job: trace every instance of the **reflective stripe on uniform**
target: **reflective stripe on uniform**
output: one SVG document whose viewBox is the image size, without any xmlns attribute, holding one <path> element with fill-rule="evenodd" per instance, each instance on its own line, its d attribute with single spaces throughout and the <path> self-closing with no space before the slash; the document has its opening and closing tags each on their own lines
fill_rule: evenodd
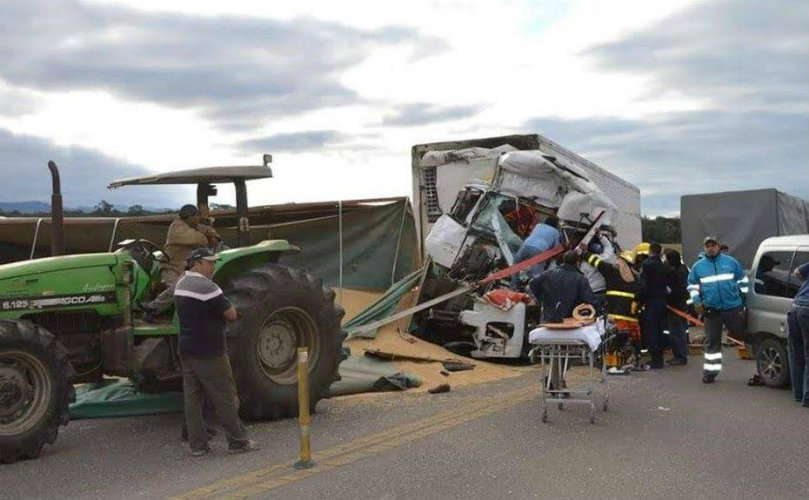
<svg viewBox="0 0 809 500">
<path fill-rule="evenodd" d="M 731 280 L 735 277 L 733 273 L 724 273 L 700 278 L 700 283 L 712 283 L 722 281 Z"/>
<path fill-rule="evenodd" d="M 637 323 L 638 319 L 634 317 L 627 316 L 615 314 L 608 314 L 609 318 L 623 320 Z"/>
<path fill-rule="evenodd" d="M 699 292 L 697 291 L 691 290 L 693 291 L 689 291 L 689 295 L 690 295 L 692 299 L 695 299 L 699 297 Z"/>
<path fill-rule="evenodd" d="M 597 255 L 593 254 L 588 258 L 588 262 L 591 266 L 596 267 L 597 267 L 601 260 Z"/>
<path fill-rule="evenodd" d="M 605 295 L 610 296 L 616 296 L 630 298 L 634 299 L 636 295 L 632 293 L 613 290 L 609 290 L 607 291 L 606 291 Z"/>
<path fill-rule="evenodd" d="M 700 287 L 698 284 L 691 284 L 686 287 L 688 291 L 689 290 L 696 290 L 698 291 Z"/>
<path fill-rule="evenodd" d="M 749 281 L 750 281 L 748 276 L 744 276 L 742 279 L 737 281 L 737 283 L 742 284 L 749 283 Z"/>
<path fill-rule="evenodd" d="M 702 368 L 706 371 L 721 371 L 723 365 L 719 364 L 711 364 L 705 363 Z"/>
<path fill-rule="evenodd" d="M 706 353 L 708 352 L 704 353 L 704 359 L 709 361 L 720 360 L 722 359 L 722 354 L 721 352 L 711 353 Z"/>
<path fill-rule="evenodd" d="M 694 300 L 692 299 L 688 299 L 686 302 L 687 305 L 692 305 L 694 302 Z"/>
<path fill-rule="evenodd" d="M 745 286 L 746 287 L 740 287 L 741 294 L 742 293 L 747 294 L 749 292 L 749 288 Z"/>
</svg>

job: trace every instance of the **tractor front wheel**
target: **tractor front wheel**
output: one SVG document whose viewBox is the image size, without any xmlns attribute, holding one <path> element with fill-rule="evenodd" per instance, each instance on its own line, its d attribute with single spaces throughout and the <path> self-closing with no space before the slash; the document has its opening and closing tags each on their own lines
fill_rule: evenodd
<svg viewBox="0 0 809 500">
<path fill-rule="evenodd" d="M 344 313 L 341 307 L 335 304 L 333 291 L 323 286 L 321 280 L 300 269 L 274 264 L 267 264 L 248 271 L 232 279 L 225 288 L 225 293 L 240 314 L 237 320 L 229 323 L 227 329 L 229 355 L 241 403 L 241 414 L 246 420 L 274 419 L 298 415 L 296 367 L 298 347 L 307 347 L 309 351 L 309 365 L 310 405 L 313 409 L 318 400 L 327 396 L 331 383 L 339 379 L 338 366 L 345 356 L 342 346 L 343 334 L 340 325 Z"/>
<path fill-rule="evenodd" d="M 46 330 L 28 321 L 0 320 L 0 462 L 12 462 L 22 458 L 36 458 L 44 444 L 55 442 L 59 425 L 68 424 L 68 405 L 76 398 L 72 383 L 75 373 L 69 361 L 66 349 Z"/>
</svg>

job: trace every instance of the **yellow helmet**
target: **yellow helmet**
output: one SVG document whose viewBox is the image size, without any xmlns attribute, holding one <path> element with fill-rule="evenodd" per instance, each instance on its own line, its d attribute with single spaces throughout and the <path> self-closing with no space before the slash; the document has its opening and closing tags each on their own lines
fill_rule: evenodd
<svg viewBox="0 0 809 500">
<path fill-rule="evenodd" d="M 636 246 L 634 250 L 634 254 L 639 255 L 648 255 L 650 251 L 650 244 L 647 242 L 642 242 Z"/>
<path fill-rule="evenodd" d="M 625 250 L 620 253 L 620 257 L 627 261 L 627 262 L 632 263 L 635 261 L 635 254 L 633 251 L 629 250 Z"/>
</svg>

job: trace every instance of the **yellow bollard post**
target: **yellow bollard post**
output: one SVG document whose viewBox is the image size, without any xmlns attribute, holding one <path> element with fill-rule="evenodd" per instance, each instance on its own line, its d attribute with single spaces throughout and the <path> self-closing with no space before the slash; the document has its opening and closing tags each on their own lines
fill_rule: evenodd
<svg viewBox="0 0 809 500">
<path fill-rule="evenodd" d="M 309 411 L 309 386 L 308 382 L 309 366 L 309 360 L 308 349 L 304 347 L 297 348 L 297 369 L 299 412 L 300 436 L 300 460 L 294 464 L 296 469 L 305 469 L 313 467 L 314 464 L 311 459 L 310 433 L 311 425 L 311 419 Z"/>
</svg>

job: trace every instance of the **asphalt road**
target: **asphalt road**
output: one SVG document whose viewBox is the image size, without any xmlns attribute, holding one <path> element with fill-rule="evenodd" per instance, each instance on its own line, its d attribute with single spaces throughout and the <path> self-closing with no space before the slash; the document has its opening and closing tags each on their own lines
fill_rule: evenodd
<svg viewBox="0 0 809 500">
<path fill-rule="evenodd" d="M 55 445 L 45 447 L 41 459 L 0 466 L 0 499 L 259 498 L 309 499 L 416 498 L 618 498 L 622 499 L 715 498 L 792 498 L 804 500 L 809 496 L 809 411 L 793 403 L 787 391 L 745 386 L 754 369 L 753 363 L 737 360 L 726 350 L 725 369 L 715 385 L 700 384 L 700 358 L 692 356 L 690 366 L 610 378 L 610 409 L 591 426 L 584 407 L 549 411 L 550 424 L 540 423 L 535 375 L 436 395 L 412 394 L 349 397 L 322 402 L 314 421 L 313 437 L 317 466 L 301 472 L 291 467 L 298 451 L 297 429 L 295 421 L 253 424 L 248 428 L 263 450 L 239 456 L 226 455 L 223 437 L 213 442 L 214 454 L 193 459 L 179 440 L 180 415 L 76 421 L 63 429 Z"/>
</svg>

